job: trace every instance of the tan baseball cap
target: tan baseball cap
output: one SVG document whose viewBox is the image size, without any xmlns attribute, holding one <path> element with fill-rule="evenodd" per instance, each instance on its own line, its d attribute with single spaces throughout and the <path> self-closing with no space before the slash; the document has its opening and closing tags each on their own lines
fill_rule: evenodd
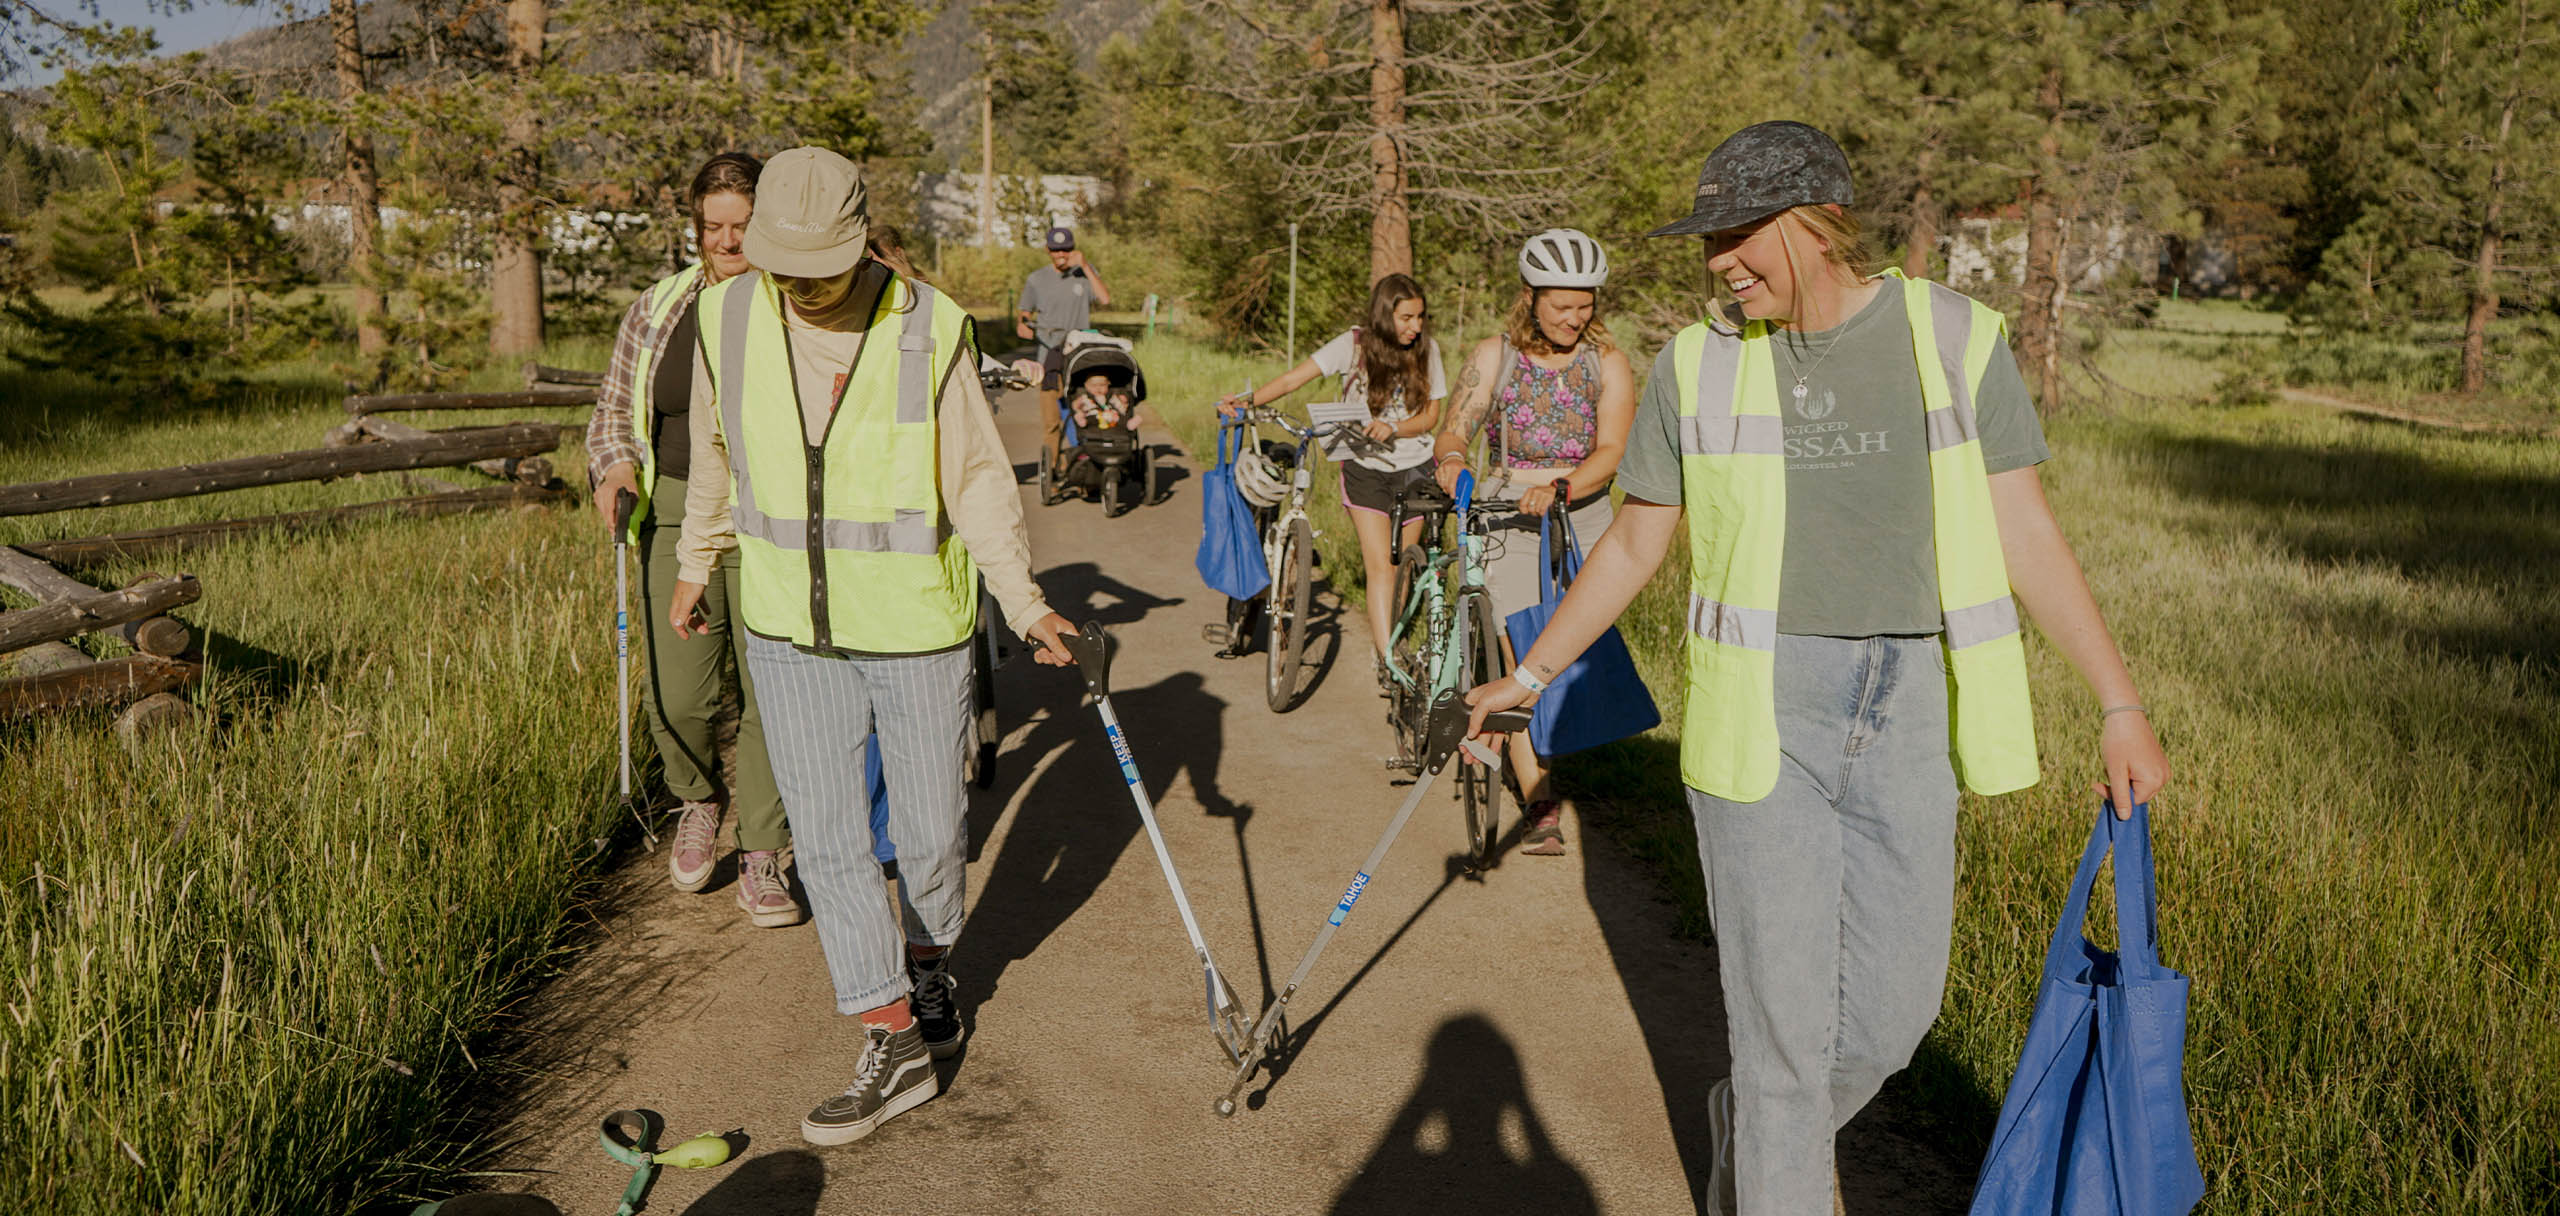
<svg viewBox="0 0 2560 1216">
<path fill-rule="evenodd" d="M 748 262 L 767 273 L 803 278 L 831 278 L 852 268 L 863 258 L 868 229 L 866 192 L 858 166 L 839 154 L 816 146 L 786 150 L 767 161 L 759 178 L 755 204 L 743 243 Z"/>
</svg>

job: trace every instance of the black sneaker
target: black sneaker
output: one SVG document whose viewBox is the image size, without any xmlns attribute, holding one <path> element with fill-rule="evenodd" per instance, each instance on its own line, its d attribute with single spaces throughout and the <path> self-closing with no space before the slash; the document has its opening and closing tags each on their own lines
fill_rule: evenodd
<svg viewBox="0 0 2560 1216">
<path fill-rule="evenodd" d="M 916 1024 L 894 1032 L 884 1027 L 865 1024 L 866 1039 L 851 1087 L 822 1103 L 804 1119 L 801 1130 L 806 1143 L 823 1146 L 850 1143 L 869 1135 L 878 1125 L 934 1097 L 938 1092 L 938 1078 Z"/>
<path fill-rule="evenodd" d="M 958 1053 L 966 1033 L 953 998 L 958 982 L 947 970 L 947 955 L 928 960 L 910 959 L 909 970 L 912 985 L 910 1007 L 923 1043 L 933 1058 L 944 1059 Z"/>
</svg>

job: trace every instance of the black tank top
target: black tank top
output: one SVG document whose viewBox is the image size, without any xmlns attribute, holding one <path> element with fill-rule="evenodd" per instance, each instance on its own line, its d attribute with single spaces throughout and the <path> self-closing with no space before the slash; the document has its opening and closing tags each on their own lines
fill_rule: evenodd
<svg viewBox="0 0 2560 1216">
<path fill-rule="evenodd" d="M 652 372 L 650 435 L 659 477 L 689 478 L 690 439 L 689 414 L 698 340 L 696 309 L 697 296 L 688 301 L 674 323 Z"/>
</svg>

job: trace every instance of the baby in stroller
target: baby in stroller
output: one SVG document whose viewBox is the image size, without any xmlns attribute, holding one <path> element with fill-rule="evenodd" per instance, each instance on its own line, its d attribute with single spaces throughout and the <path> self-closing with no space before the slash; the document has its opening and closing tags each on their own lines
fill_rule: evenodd
<svg viewBox="0 0 2560 1216">
<path fill-rule="evenodd" d="M 1124 342 L 1098 335 L 1080 344 L 1071 336 L 1064 381 L 1073 391 L 1057 404 L 1066 418 L 1060 460 L 1054 469 L 1043 463 L 1041 491 L 1043 505 L 1054 504 L 1072 492 L 1104 504 L 1107 515 L 1116 515 L 1139 503 L 1155 501 L 1161 490 L 1150 452 L 1137 433 L 1146 394 L 1144 376 Z"/>
<path fill-rule="evenodd" d="M 1069 414 L 1079 430 L 1097 427 L 1137 430 L 1139 425 L 1139 409 L 1126 387 L 1114 383 L 1113 377 L 1104 370 L 1094 370 L 1084 379 L 1068 402 Z"/>
</svg>

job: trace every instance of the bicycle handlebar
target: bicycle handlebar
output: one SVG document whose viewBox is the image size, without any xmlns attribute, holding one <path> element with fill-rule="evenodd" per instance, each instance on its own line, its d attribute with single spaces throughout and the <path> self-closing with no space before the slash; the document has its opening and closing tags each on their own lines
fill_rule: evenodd
<svg viewBox="0 0 2560 1216">
<path fill-rule="evenodd" d="M 1300 427 L 1290 417 L 1267 407 L 1250 407 L 1233 417 L 1245 424 L 1261 423 L 1273 426 L 1301 440 L 1312 441 L 1330 436 L 1342 439 L 1356 450 L 1373 454 L 1391 450 L 1390 444 L 1369 437 L 1359 426 L 1347 421 Z"/>
</svg>

